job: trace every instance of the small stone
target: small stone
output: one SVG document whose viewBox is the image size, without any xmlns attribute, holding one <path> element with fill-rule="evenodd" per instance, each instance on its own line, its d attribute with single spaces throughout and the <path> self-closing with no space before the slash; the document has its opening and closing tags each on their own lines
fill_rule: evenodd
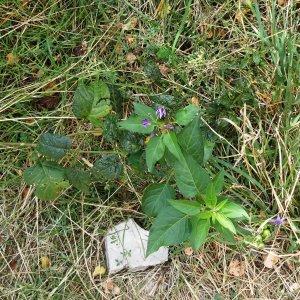
<svg viewBox="0 0 300 300">
<path fill-rule="evenodd" d="M 106 257 L 109 275 L 110 274 L 116 273 L 127 267 L 132 272 L 144 270 L 148 267 L 157 265 L 166 262 L 168 259 L 168 247 L 162 247 L 157 251 L 145 258 L 146 252 L 149 232 L 143 229 L 132 219 L 129 219 L 121 223 L 109 230 L 105 238 Z"/>
</svg>

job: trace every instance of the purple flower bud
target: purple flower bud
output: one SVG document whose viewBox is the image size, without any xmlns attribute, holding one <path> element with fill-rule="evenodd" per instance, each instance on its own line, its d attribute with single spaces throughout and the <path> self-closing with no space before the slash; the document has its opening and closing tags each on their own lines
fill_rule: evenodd
<svg viewBox="0 0 300 300">
<path fill-rule="evenodd" d="M 274 218 L 269 222 L 276 226 L 279 226 L 283 224 L 284 222 L 284 218 L 279 216 L 279 215 L 275 218 Z"/>
<path fill-rule="evenodd" d="M 142 126 L 146 128 L 151 125 L 151 123 L 149 119 L 143 119 L 142 122 Z"/>
<path fill-rule="evenodd" d="M 167 113 L 165 107 L 161 106 L 159 106 L 156 110 L 156 114 L 159 119 L 161 119 L 165 117 L 166 117 Z"/>
</svg>

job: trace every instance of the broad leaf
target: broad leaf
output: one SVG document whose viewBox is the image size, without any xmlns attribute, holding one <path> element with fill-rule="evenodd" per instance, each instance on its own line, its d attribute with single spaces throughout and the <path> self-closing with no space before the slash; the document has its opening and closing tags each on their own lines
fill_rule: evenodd
<svg viewBox="0 0 300 300">
<path fill-rule="evenodd" d="M 244 218 L 249 219 L 249 216 L 247 212 L 239 205 L 235 203 L 231 202 L 226 202 L 222 208 L 220 210 L 221 213 L 228 218 Z"/>
<path fill-rule="evenodd" d="M 147 142 L 146 151 L 146 161 L 148 169 L 148 171 L 152 171 L 155 164 L 158 161 L 163 157 L 165 150 L 165 144 L 164 144 L 161 136 L 157 137 L 152 137 L 148 143 Z"/>
<path fill-rule="evenodd" d="M 60 135 L 48 133 L 44 133 L 46 134 L 42 134 L 39 140 L 37 148 L 37 151 L 46 156 L 55 160 L 58 160 L 62 158 L 71 147 L 71 141 L 68 137 Z"/>
<path fill-rule="evenodd" d="M 167 132 L 162 135 L 163 139 L 163 141 L 165 145 L 171 153 L 172 154 L 180 161 L 183 161 L 184 159 L 183 155 L 177 140 L 176 134 L 173 132 Z"/>
<path fill-rule="evenodd" d="M 191 104 L 177 111 L 175 118 L 175 120 L 179 125 L 183 125 L 184 126 L 188 124 L 195 118 L 199 111 L 199 107 L 195 105 Z"/>
<path fill-rule="evenodd" d="M 89 190 L 89 185 L 91 181 L 90 174 L 87 172 L 83 170 L 73 168 L 69 168 L 65 170 L 66 174 L 66 177 L 71 184 L 76 188 L 83 192 L 87 193 Z"/>
<path fill-rule="evenodd" d="M 109 89 L 105 83 L 101 81 L 98 81 L 88 86 L 82 84 L 78 86 L 74 94 L 73 111 L 74 115 L 78 118 L 86 119 L 90 121 L 95 125 L 101 124 L 100 119 L 107 115 L 111 111 L 111 107 L 109 99 L 110 95 Z"/>
<path fill-rule="evenodd" d="M 217 203 L 217 196 L 213 182 L 210 182 L 207 187 L 206 190 L 205 199 L 204 197 L 205 203 L 206 205 L 211 208 L 215 207 Z"/>
<path fill-rule="evenodd" d="M 180 145 L 185 152 L 193 156 L 193 157 L 197 162 L 201 164 L 203 163 L 204 149 L 204 142 L 203 137 L 200 126 L 199 119 L 200 118 L 196 118 L 181 131 L 178 136 L 178 141 Z"/>
<path fill-rule="evenodd" d="M 176 245 L 181 243 L 187 240 L 190 234 L 190 225 L 189 216 L 182 213 L 172 207 L 168 206 L 161 210 L 161 211 L 155 220 L 150 230 L 147 249 L 147 256 L 152 253 L 158 250 L 161 246 L 165 246 Z"/>
<path fill-rule="evenodd" d="M 144 119 L 149 119 L 153 122 L 155 123 L 156 121 L 156 113 L 154 109 L 142 103 L 139 103 L 135 102 L 134 105 L 134 111 L 136 114 Z"/>
<path fill-rule="evenodd" d="M 151 133 L 154 130 L 155 126 L 150 120 L 151 124 L 146 127 L 142 125 L 144 118 L 143 118 L 139 116 L 130 116 L 129 118 L 118 123 L 120 129 L 124 129 L 129 131 L 138 133 L 147 134 Z"/>
<path fill-rule="evenodd" d="M 44 162 L 40 162 L 36 165 L 25 170 L 24 175 L 24 179 L 27 184 L 36 186 L 36 190 L 35 192 L 36 196 L 42 200 L 50 200 L 54 199 L 59 196 L 62 190 L 63 190 L 69 186 L 69 182 L 66 180 L 65 175 L 64 169 L 55 163 L 53 162 L 46 161 Z"/>
<path fill-rule="evenodd" d="M 225 174 L 224 170 L 221 170 L 213 179 L 212 181 L 214 185 L 215 191 L 217 195 L 221 193 L 223 188 L 224 182 L 224 172 Z"/>
<path fill-rule="evenodd" d="M 236 244 L 236 242 L 234 238 L 234 236 L 231 231 L 224 227 L 218 223 L 217 222 L 214 224 L 214 228 L 221 234 L 221 241 L 224 242 L 231 244 Z"/>
<path fill-rule="evenodd" d="M 190 238 L 190 242 L 193 249 L 195 250 L 199 249 L 206 239 L 209 231 L 210 225 L 210 220 L 208 219 L 200 219 L 199 217 L 195 216 L 191 219 L 192 229 Z"/>
<path fill-rule="evenodd" d="M 236 232 L 235 226 L 233 224 L 230 220 L 230 219 L 225 216 L 224 215 L 219 213 L 216 213 L 214 214 L 216 219 L 219 223 L 221 225 L 232 232 L 233 233 L 235 234 Z"/>
<path fill-rule="evenodd" d="M 201 206 L 199 202 L 188 200 L 168 200 L 169 204 L 179 211 L 185 214 L 190 215 L 194 215 L 199 214 L 201 210 Z"/>
<path fill-rule="evenodd" d="M 117 179 L 119 178 L 123 170 L 123 167 L 117 155 L 113 154 L 107 154 L 96 160 L 92 169 L 91 168 L 92 173 L 96 180 L 104 182 L 105 181 Z"/>
<path fill-rule="evenodd" d="M 149 216 L 152 217 L 156 217 L 162 209 L 164 209 L 167 205 L 169 199 L 174 199 L 175 197 L 175 191 L 170 185 L 166 184 L 159 183 L 155 183 L 150 185 L 145 189 L 143 196 L 142 203 L 142 208 L 145 213 Z"/>
<path fill-rule="evenodd" d="M 186 155 L 183 163 L 176 161 L 174 166 L 176 183 L 182 195 L 186 197 L 190 198 L 203 193 L 208 184 L 210 180 L 209 176 L 205 170 L 189 155 Z"/>
</svg>

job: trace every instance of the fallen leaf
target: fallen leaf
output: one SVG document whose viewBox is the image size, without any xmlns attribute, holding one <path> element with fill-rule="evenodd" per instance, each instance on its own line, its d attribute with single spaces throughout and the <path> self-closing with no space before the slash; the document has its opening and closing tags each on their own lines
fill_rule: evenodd
<svg viewBox="0 0 300 300">
<path fill-rule="evenodd" d="M 286 6 L 284 5 L 288 4 L 288 0 L 278 0 L 278 5 L 281 6 Z"/>
<path fill-rule="evenodd" d="M 29 196 L 30 192 L 30 188 L 27 186 L 26 185 L 22 191 L 21 196 L 22 201 L 23 200 L 26 200 Z"/>
<path fill-rule="evenodd" d="M 17 266 L 17 259 L 13 259 L 9 262 L 9 266 L 12 271 L 16 271 L 15 270 Z"/>
<path fill-rule="evenodd" d="M 119 295 L 121 291 L 119 287 L 116 285 L 115 285 L 112 291 L 113 295 Z"/>
<path fill-rule="evenodd" d="M 100 276 L 104 275 L 106 272 L 106 268 L 102 266 L 98 265 L 99 266 L 96 266 L 92 275 L 93 277 Z"/>
<path fill-rule="evenodd" d="M 115 285 L 112 279 L 108 278 L 106 281 L 101 284 L 101 285 L 104 289 L 104 292 L 107 294 L 111 293 L 111 292 L 114 288 Z"/>
<path fill-rule="evenodd" d="M 237 260 L 239 259 L 235 259 L 231 261 L 229 265 L 229 274 L 236 277 L 240 277 L 244 275 L 246 267 L 245 266 L 245 262 L 243 261 Z"/>
<path fill-rule="evenodd" d="M 122 29 L 125 31 L 134 29 L 137 25 L 138 23 L 138 19 L 136 17 L 132 17 L 129 21 L 130 22 L 128 22 L 122 26 Z"/>
<path fill-rule="evenodd" d="M 116 55 L 117 54 L 121 54 L 123 50 L 123 45 L 121 43 L 117 43 L 114 48 L 115 48 Z"/>
<path fill-rule="evenodd" d="M 126 35 L 125 39 L 127 43 L 127 44 L 132 45 L 136 43 L 136 40 L 134 36 L 130 35 Z"/>
<path fill-rule="evenodd" d="M 134 56 L 134 54 L 130 52 L 130 54 L 129 52 L 126 56 L 126 60 L 129 64 L 133 64 L 136 60 L 137 58 L 135 54 Z"/>
<path fill-rule="evenodd" d="M 18 56 L 17 56 L 12 53 L 8 53 L 10 54 L 7 54 L 6 59 L 7 59 L 7 63 L 10 65 L 16 64 L 20 61 L 19 60 Z"/>
<path fill-rule="evenodd" d="M 199 102 L 201 102 L 198 100 L 200 99 L 194 96 L 190 99 L 190 101 L 189 102 L 194 105 L 199 106 Z"/>
<path fill-rule="evenodd" d="M 165 64 L 162 64 L 158 66 L 161 74 L 164 76 L 167 76 L 170 70 Z"/>
<path fill-rule="evenodd" d="M 50 267 L 51 266 L 51 262 L 49 258 L 50 257 L 44 256 L 42 256 L 40 260 L 41 264 L 41 267 L 42 269 L 46 269 Z"/>
<path fill-rule="evenodd" d="M 87 48 L 87 43 L 88 42 L 84 41 L 82 42 L 73 49 L 73 54 L 78 57 L 81 56 L 85 55 L 87 52 L 88 46 Z"/>
<path fill-rule="evenodd" d="M 58 105 L 60 101 L 59 93 L 55 93 L 55 94 L 43 97 L 38 99 L 35 103 L 37 109 L 41 110 L 46 109 L 51 110 L 55 109 Z"/>
<path fill-rule="evenodd" d="M 184 252 L 187 256 L 191 256 L 194 252 L 192 248 L 190 247 L 188 247 L 184 249 Z"/>
<path fill-rule="evenodd" d="M 272 267 L 273 269 L 278 262 L 279 260 L 279 258 L 276 253 L 271 251 L 272 252 L 270 252 L 265 256 L 264 261 L 264 266 L 271 269 Z"/>
</svg>

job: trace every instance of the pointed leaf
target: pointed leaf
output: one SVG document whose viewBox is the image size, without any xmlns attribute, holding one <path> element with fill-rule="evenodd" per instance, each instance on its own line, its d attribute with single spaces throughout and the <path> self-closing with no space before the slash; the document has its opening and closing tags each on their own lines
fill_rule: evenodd
<svg viewBox="0 0 300 300">
<path fill-rule="evenodd" d="M 168 203 L 176 209 L 181 212 L 188 215 L 194 215 L 199 214 L 201 210 L 201 206 L 199 202 L 188 200 L 169 200 Z"/>
<path fill-rule="evenodd" d="M 215 144 L 213 142 L 206 140 L 205 139 L 204 145 L 204 149 L 203 164 L 205 164 L 210 158 L 212 154 L 213 149 Z"/>
<path fill-rule="evenodd" d="M 186 155 L 183 163 L 176 161 L 174 166 L 176 183 L 181 193 L 186 197 L 190 198 L 203 193 L 208 184 L 210 180 L 209 176 L 205 170 L 189 155 Z"/>
<path fill-rule="evenodd" d="M 138 133 L 147 134 L 151 133 L 154 129 L 155 127 L 151 121 L 151 124 L 149 126 L 145 127 L 142 125 L 144 118 L 143 118 L 139 116 L 130 116 L 129 118 L 118 123 L 120 129 L 124 129 L 129 131 Z"/>
<path fill-rule="evenodd" d="M 199 107 L 193 104 L 191 104 L 177 111 L 175 118 L 176 122 L 180 125 L 182 125 L 184 126 L 188 124 L 195 118 L 199 111 Z"/>
<path fill-rule="evenodd" d="M 214 185 L 215 189 L 215 191 L 217 195 L 221 193 L 224 185 L 224 174 L 225 174 L 224 170 L 221 170 L 213 179 L 212 181 Z"/>
<path fill-rule="evenodd" d="M 217 203 L 217 196 L 213 182 L 210 182 L 207 187 L 205 196 L 204 200 L 206 205 L 211 208 L 215 207 Z"/>
<path fill-rule="evenodd" d="M 145 189 L 142 201 L 142 208 L 143 210 L 147 215 L 152 217 L 156 217 L 162 209 L 166 206 L 167 206 L 167 201 L 170 199 L 174 199 L 175 197 L 175 191 L 170 185 L 166 184 L 159 183 L 155 183 L 150 185 Z"/>
<path fill-rule="evenodd" d="M 210 225 L 210 220 L 208 219 L 201 219 L 196 216 L 194 216 L 191 221 L 192 227 L 191 235 L 190 238 L 190 242 L 193 249 L 196 250 L 200 248 L 205 241 L 207 237 L 209 231 Z"/>
<path fill-rule="evenodd" d="M 47 133 L 43 134 L 42 134 L 39 140 L 37 148 L 37 151 L 46 156 L 53 159 L 58 160 L 62 158 L 67 152 L 71 147 L 71 141 L 69 137 L 64 136 L 56 134 Z"/>
<path fill-rule="evenodd" d="M 201 164 L 203 163 L 204 149 L 204 142 L 203 137 L 200 126 L 199 119 L 200 118 L 194 118 L 194 120 L 179 133 L 178 138 L 178 142 L 184 151 L 189 154 L 193 156 L 193 157 L 197 162 Z"/>
<path fill-rule="evenodd" d="M 167 132 L 162 135 L 164 144 L 168 149 L 179 161 L 183 161 L 184 159 L 183 155 L 177 140 L 176 134 L 173 132 Z"/>
<path fill-rule="evenodd" d="M 219 213 L 216 213 L 214 214 L 216 219 L 220 224 L 221 225 L 232 232 L 232 233 L 236 234 L 236 230 L 234 225 L 233 224 L 230 220 L 231 219 L 229 219 L 223 215 Z"/>
<path fill-rule="evenodd" d="M 249 216 L 247 212 L 239 205 L 235 203 L 231 202 L 226 202 L 226 203 L 220 210 L 221 213 L 228 218 L 244 218 L 249 219 Z"/>
<path fill-rule="evenodd" d="M 220 234 L 222 238 L 222 241 L 231 244 L 236 244 L 236 242 L 234 238 L 234 236 L 231 231 L 221 225 L 217 222 L 214 225 L 214 227 Z"/>
<path fill-rule="evenodd" d="M 146 146 L 146 161 L 148 169 L 148 171 L 152 171 L 155 164 L 158 161 L 163 157 L 165 150 L 165 144 L 164 144 L 161 136 L 157 137 L 152 137 Z"/>
<path fill-rule="evenodd" d="M 172 207 L 168 206 L 161 211 L 155 220 L 150 230 L 147 248 L 147 256 L 152 253 L 158 250 L 161 246 L 165 246 L 176 245 L 181 243 L 187 240 L 190 234 L 190 227 L 189 216 L 182 213 Z"/>
</svg>

